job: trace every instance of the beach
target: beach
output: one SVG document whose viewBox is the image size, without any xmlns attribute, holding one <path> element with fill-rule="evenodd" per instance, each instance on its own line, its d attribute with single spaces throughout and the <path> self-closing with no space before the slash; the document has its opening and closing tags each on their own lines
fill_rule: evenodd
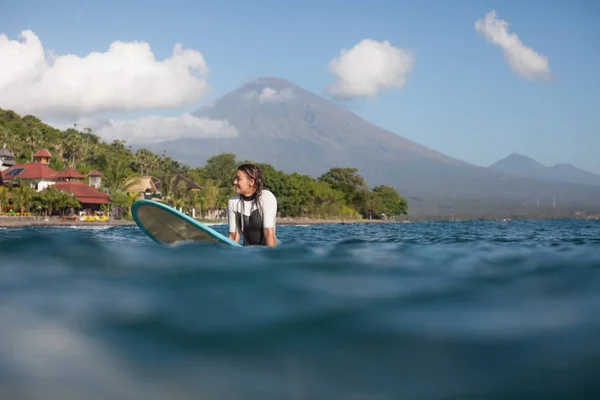
<svg viewBox="0 0 600 400">
<path fill-rule="evenodd" d="M 94 226 L 102 225 L 109 226 L 135 225 L 135 221 L 121 220 L 93 221 L 94 222 L 86 221 L 82 221 L 78 219 L 68 220 L 64 220 L 63 217 L 57 216 L 23 216 L 2 216 L 0 219 L 0 226 L 5 228 L 29 226 L 73 226 L 71 225 Z"/>
</svg>

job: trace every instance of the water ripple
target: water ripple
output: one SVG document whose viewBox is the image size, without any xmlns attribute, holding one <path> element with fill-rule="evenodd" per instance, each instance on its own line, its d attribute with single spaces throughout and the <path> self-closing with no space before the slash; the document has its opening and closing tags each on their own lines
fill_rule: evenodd
<svg viewBox="0 0 600 400">
<path fill-rule="evenodd" d="M 476 222 L 404 224 L 348 224 L 277 227 L 282 244 L 277 248 L 236 248 L 198 244 L 167 247 L 156 245 L 134 227 L 112 227 L 104 229 L 28 228 L 0 229 L 0 397 L 36 399 L 94 398 L 411 398 L 593 398 L 600 394 L 596 376 L 600 366 L 600 226 L 596 221 Z M 225 234 L 226 225 L 214 227 Z"/>
</svg>

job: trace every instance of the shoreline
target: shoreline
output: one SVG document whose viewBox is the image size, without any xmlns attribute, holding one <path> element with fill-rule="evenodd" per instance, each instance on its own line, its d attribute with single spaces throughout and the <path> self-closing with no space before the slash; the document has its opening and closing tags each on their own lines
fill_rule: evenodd
<svg viewBox="0 0 600 400">
<path fill-rule="evenodd" d="M 278 218 L 276 222 L 278 226 L 303 225 L 352 224 L 398 224 L 428 222 L 462 222 L 482 220 L 489 221 L 503 221 L 507 222 L 521 220 L 540 220 L 574 218 L 571 216 L 558 216 L 554 218 L 537 218 L 533 217 L 525 218 L 476 218 L 456 220 L 448 219 L 443 217 L 437 218 L 420 218 L 412 219 L 409 217 L 402 220 L 356 219 L 334 219 L 288 218 Z M 137 226 L 133 220 L 82 221 L 78 220 L 70 221 L 62 221 L 60 217 L 55 216 L 51 217 L 38 216 L 16 217 L 0 216 L 0 228 L 15 228 L 31 226 L 42 227 L 61 227 L 78 226 L 82 227 L 89 226 Z M 227 224 L 227 219 L 223 220 L 209 220 L 199 221 L 209 226 L 214 225 L 222 225 Z M 593 215 L 585 217 L 574 217 L 578 219 L 599 220 L 600 216 Z"/>
<path fill-rule="evenodd" d="M 135 225 L 134 221 L 119 220 L 97 221 L 90 222 L 77 220 L 73 221 L 62 221 L 60 217 L 40 217 L 36 216 L 32 217 L 8 217 L 2 216 L 0 219 L 0 228 L 14 228 L 32 226 L 46 227 L 65 226 L 114 226 Z"/>
<path fill-rule="evenodd" d="M 44 227 L 77 226 L 137 226 L 133 220 L 118 220 L 96 221 L 82 221 L 78 220 L 70 221 L 64 221 L 59 217 L 32 216 L 20 217 L 16 216 L 12 217 L 0 216 L 0 228 L 14 228 L 31 226 Z M 277 225 L 308 225 L 331 224 L 337 224 L 342 223 L 346 224 L 365 223 L 401 223 L 405 221 L 381 220 L 356 220 L 334 219 L 282 218 L 277 220 Z M 212 221 L 199 221 L 208 225 L 216 225 L 227 224 L 227 220 L 216 220 Z"/>
<path fill-rule="evenodd" d="M 359 220 L 347 219 L 309 219 L 295 218 L 297 219 L 289 218 L 284 218 L 280 219 L 277 219 L 276 222 L 278 226 L 285 225 L 308 225 L 331 224 L 341 224 L 339 223 L 348 224 L 371 223 L 379 224 L 386 223 L 402 223 L 405 221 L 385 220 L 369 220 L 363 219 Z"/>
</svg>

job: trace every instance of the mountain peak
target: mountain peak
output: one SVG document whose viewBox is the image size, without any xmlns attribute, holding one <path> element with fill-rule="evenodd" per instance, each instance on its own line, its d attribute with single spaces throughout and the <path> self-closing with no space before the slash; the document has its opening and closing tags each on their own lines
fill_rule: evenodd
<svg viewBox="0 0 600 400">
<path fill-rule="evenodd" d="M 379 164 L 383 157 L 393 164 L 398 159 L 420 158 L 467 167 L 475 167 L 454 159 L 381 128 L 371 123 L 342 107 L 285 79 L 273 76 L 262 76 L 248 82 L 237 89 L 222 96 L 209 106 L 204 107 L 191 114 L 197 117 L 226 121 L 239 132 L 239 138 L 236 143 L 246 140 L 250 140 L 268 143 L 272 150 L 284 154 L 292 149 L 297 150 L 296 143 L 304 143 L 306 150 L 304 157 L 309 166 L 304 172 L 315 173 L 331 166 L 344 165 L 353 163 L 368 171 L 373 163 Z M 256 159 L 273 159 L 274 155 L 270 154 L 241 150 L 239 154 Z M 320 166 L 309 159 L 318 155 L 327 159 Z M 364 159 L 363 165 L 357 163 L 352 155 L 355 150 L 357 158 Z M 371 147 L 374 154 L 366 156 L 364 151 Z M 286 160 L 282 160 L 281 165 L 293 168 Z M 248 149 L 255 147 L 249 144 Z M 276 140 L 281 141 L 276 146 Z"/>
<path fill-rule="evenodd" d="M 523 172 L 523 170 L 529 170 L 529 171 L 542 169 L 546 167 L 540 163 L 532 158 L 528 156 L 517 153 L 513 153 L 508 156 L 492 164 L 489 168 L 499 170 L 506 172 Z"/>
<path fill-rule="evenodd" d="M 539 164 L 537 161 L 530 157 L 529 156 L 518 153 L 511 153 L 510 155 L 499 161 L 497 162 L 510 160 L 517 161 L 515 160 L 524 161 L 532 161 Z"/>
<path fill-rule="evenodd" d="M 265 85 L 271 87 L 275 89 L 280 89 L 298 86 L 293 83 L 285 79 L 271 76 L 265 77 L 260 77 L 254 80 L 254 83 L 261 85 Z"/>
<path fill-rule="evenodd" d="M 561 204 L 583 200 L 589 204 L 598 204 L 600 189 L 587 187 L 562 189 L 557 185 L 533 180 L 526 181 L 516 178 L 505 179 L 503 175 L 462 162 L 402 137 L 397 134 L 377 126 L 329 100 L 284 79 L 272 76 L 263 76 L 246 82 L 240 87 L 216 99 L 212 104 L 192 113 L 206 125 L 206 131 L 197 137 L 166 141 L 148 146 L 151 150 L 166 151 L 173 157 L 194 167 L 200 165 L 214 155 L 222 153 L 234 153 L 237 159 L 268 163 L 278 170 L 290 173 L 295 172 L 317 177 L 331 168 L 345 167 L 356 168 L 371 187 L 383 184 L 392 186 L 411 201 L 411 209 L 423 212 L 445 213 L 451 210 L 464 210 L 472 214 L 478 206 L 482 210 L 499 205 L 524 204 L 531 199 L 531 191 L 535 189 L 540 196 L 552 196 L 562 193 Z M 506 164 L 535 164 L 533 160 L 514 153 Z M 520 163 L 513 159 L 526 159 Z"/>
<path fill-rule="evenodd" d="M 545 166 L 529 156 L 513 153 L 491 165 L 489 169 L 511 175 L 539 179 L 550 181 L 568 182 L 595 185 L 600 185 L 600 176 L 594 174 L 575 167 L 569 164 L 562 163 L 549 167 Z"/>
<path fill-rule="evenodd" d="M 271 76 L 267 76 L 263 77 L 259 77 L 247 83 L 238 89 L 239 90 L 246 91 L 250 90 L 259 91 L 267 88 L 273 90 L 279 91 L 285 89 L 290 89 L 299 87 L 292 82 L 282 78 Z"/>
</svg>

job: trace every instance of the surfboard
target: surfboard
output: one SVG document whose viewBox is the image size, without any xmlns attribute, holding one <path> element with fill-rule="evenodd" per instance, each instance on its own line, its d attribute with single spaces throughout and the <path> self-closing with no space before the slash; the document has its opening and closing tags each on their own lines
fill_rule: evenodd
<svg viewBox="0 0 600 400">
<path fill-rule="evenodd" d="M 159 244 L 168 245 L 174 244 L 180 242 L 211 242 L 228 245 L 236 247 L 242 247 L 242 244 L 237 243 L 208 226 L 173 208 L 165 204 L 151 200 L 142 199 L 134 202 L 132 206 L 132 216 L 137 225 L 146 235 Z"/>
</svg>

